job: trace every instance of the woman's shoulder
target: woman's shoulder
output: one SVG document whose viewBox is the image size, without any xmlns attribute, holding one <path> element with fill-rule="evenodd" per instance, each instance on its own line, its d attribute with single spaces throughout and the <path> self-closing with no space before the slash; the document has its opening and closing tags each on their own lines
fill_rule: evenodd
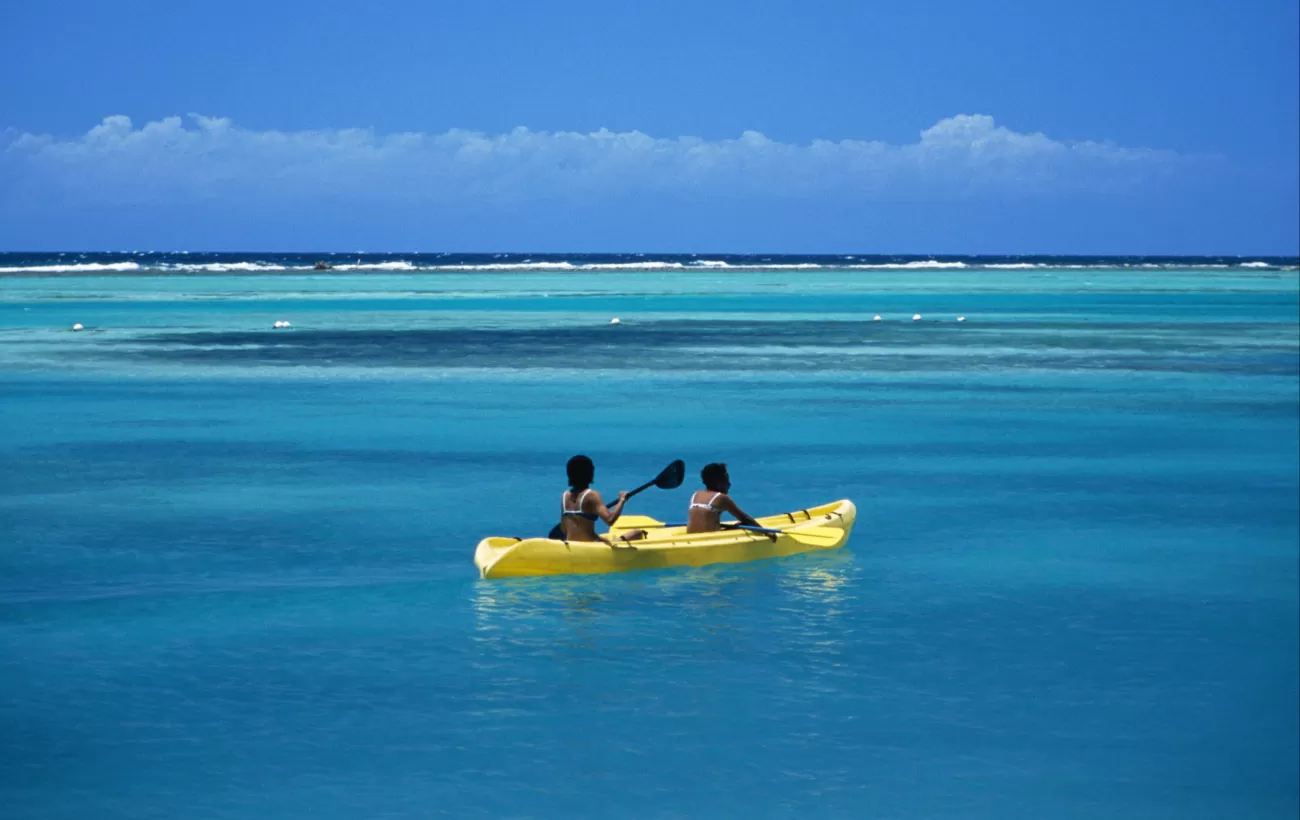
<svg viewBox="0 0 1300 820">
<path fill-rule="evenodd" d="M 727 494 L 717 491 L 706 489 L 702 489 L 694 492 L 691 497 L 691 503 L 705 503 L 712 504 L 714 501 L 728 498 Z"/>
</svg>

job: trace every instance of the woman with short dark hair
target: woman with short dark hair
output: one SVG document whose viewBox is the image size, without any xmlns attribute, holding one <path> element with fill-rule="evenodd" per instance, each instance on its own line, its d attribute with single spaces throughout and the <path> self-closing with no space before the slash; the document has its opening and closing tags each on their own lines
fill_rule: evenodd
<svg viewBox="0 0 1300 820">
<path fill-rule="evenodd" d="M 693 494 L 688 510 L 687 533 L 704 533 L 718 531 L 721 527 L 721 516 L 724 511 L 732 514 L 742 525 L 759 526 L 757 521 L 742 511 L 728 495 L 731 484 L 725 463 L 710 463 L 701 470 L 701 477 L 706 489 Z"/>
<path fill-rule="evenodd" d="M 607 508 L 599 492 L 590 486 L 594 478 L 594 462 L 586 455 L 576 455 L 567 462 L 566 469 L 570 487 L 562 496 L 562 508 L 561 527 L 566 541 L 605 541 L 595 530 L 596 520 L 602 520 L 611 527 L 621 515 L 628 493 L 620 490 L 617 501 Z M 627 541 L 644 537 L 644 531 L 635 530 L 622 535 L 619 540 Z"/>
</svg>

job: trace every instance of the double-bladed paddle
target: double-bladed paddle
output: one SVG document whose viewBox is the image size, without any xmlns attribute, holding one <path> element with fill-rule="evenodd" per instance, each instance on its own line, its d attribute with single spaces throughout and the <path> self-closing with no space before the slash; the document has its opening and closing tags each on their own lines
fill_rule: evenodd
<svg viewBox="0 0 1300 820">
<path fill-rule="evenodd" d="M 684 480 L 685 470 L 684 460 L 675 460 L 670 464 L 653 479 L 638 487 L 627 494 L 626 498 L 629 499 L 646 489 L 653 486 L 663 489 L 674 489 L 680 486 Z M 564 536 L 562 524 L 557 524 L 549 533 L 548 538 L 552 540 L 563 540 Z"/>
</svg>

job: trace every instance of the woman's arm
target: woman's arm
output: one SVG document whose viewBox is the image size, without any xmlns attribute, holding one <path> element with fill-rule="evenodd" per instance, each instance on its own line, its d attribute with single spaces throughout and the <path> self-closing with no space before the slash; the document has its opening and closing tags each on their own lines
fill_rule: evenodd
<svg viewBox="0 0 1300 820">
<path fill-rule="evenodd" d="M 732 514 L 741 524 L 749 526 L 760 526 L 757 521 L 743 511 L 739 507 L 729 496 L 724 494 L 719 497 L 721 510 Z"/>
<path fill-rule="evenodd" d="M 606 507 L 598 491 L 593 491 L 595 510 L 596 514 L 608 525 L 612 526 L 618 519 L 621 515 L 628 493 L 620 490 L 618 499 L 611 507 Z"/>
<path fill-rule="evenodd" d="M 731 500 L 729 496 L 723 495 L 721 498 L 722 502 L 721 509 L 731 513 L 738 521 L 742 525 L 754 527 L 762 527 L 757 521 L 742 510 Z M 774 542 L 777 540 L 776 534 L 769 532 L 766 536 Z"/>
</svg>

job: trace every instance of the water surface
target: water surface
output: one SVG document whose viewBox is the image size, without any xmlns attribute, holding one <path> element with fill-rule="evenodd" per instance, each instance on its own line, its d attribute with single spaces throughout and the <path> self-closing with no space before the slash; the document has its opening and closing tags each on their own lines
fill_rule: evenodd
<svg viewBox="0 0 1300 820">
<path fill-rule="evenodd" d="M 331 271 L 124 270 L 39 273 L 40 257 L 0 282 L 0 793 L 8 817 L 480 817 L 1285 818 L 1297 813 L 1297 557 L 1300 540 L 1300 274 L 1286 264 L 1205 266 L 836 268 L 682 269 Z M 688 461 L 687 486 L 638 495 L 633 511 L 678 520 L 703 463 L 728 461 L 739 502 L 756 515 L 851 497 L 861 513 L 848 549 L 747 565 L 583 578 L 481 582 L 470 559 L 480 537 L 540 533 L 554 522 L 567 456 L 591 454 L 604 492 L 641 484 L 675 457 Z"/>
</svg>

